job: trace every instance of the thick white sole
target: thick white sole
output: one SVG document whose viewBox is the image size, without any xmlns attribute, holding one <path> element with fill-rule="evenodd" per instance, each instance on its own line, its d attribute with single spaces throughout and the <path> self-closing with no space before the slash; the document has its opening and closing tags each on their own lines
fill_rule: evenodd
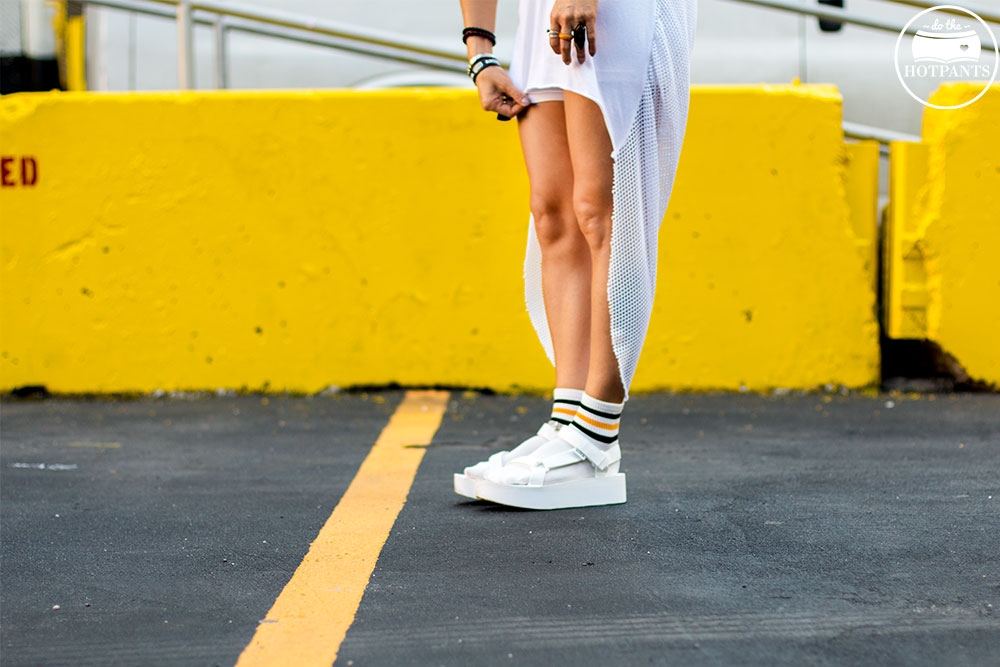
<svg viewBox="0 0 1000 667">
<path fill-rule="evenodd" d="M 472 499 L 477 499 L 476 490 L 476 480 L 465 475 L 456 473 L 454 476 L 454 490 L 456 494 Z"/>
<path fill-rule="evenodd" d="M 625 473 L 615 473 L 606 476 L 590 478 L 544 486 L 525 486 L 500 484 L 487 480 L 479 480 L 475 486 L 477 496 L 482 499 L 509 506 L 527 509 L 548 510 L 619 504 L 627 502 Z"/>
</svg>

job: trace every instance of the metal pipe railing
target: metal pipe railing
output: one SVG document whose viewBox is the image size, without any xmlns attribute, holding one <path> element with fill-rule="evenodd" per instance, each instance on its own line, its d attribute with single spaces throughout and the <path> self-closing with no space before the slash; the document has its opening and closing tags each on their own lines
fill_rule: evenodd
<svg viewBox="0 0 1000 667">
<path fill-rule="evenodd" d="M 216 56 L 216 81 L 222 88 L 228 85 L 227 46 L 226 33 L 230 30 L 311 44 L 453 72 L 464 72 L 466 65 L 466 52 L 460 48 L 450 49 L 431 48 L 409 37 L 265 8 L 251 8 L 223 0 L 84 0 L 83 4 L 99 6 L 176 19 L 178 27 L 178 79 L 181 90 L 194 87 L 194 65 L 193 24 L 212 26 L 215 30 Z M 830 5 L 805 6 L 793 0 L 731 0 L 738 2 L 896 33 L 902 33 L 904 26 L 898 22 L 869 17 Z M 886 0 L 895 3 L 926 8 L 935 6 L 931 0 Z M 980 8 L 970 9 L 986 20 L 1000 22 L 1000 17 Z M 987 40 L 982 45 L 992 50 L 995 45 Z M 199 13 L 214 14 L 212 19 L 203 18 Z M 917 29 L 911 26 L 906 32 L 914 35 Z M 157 5 L 171 6 L 172 10 Z"/>
<path fill-rule="evenodd" d="M 446 49 L 429 47 L 411 37 L 281 11 L 257 7 L 252 8 L 224 0 L 82 0 L 81 4 L 103 7 L 175 20 L 177 25 L 179 89 L 189 89 L 195 86 L 193 25 L 209 26 L 214 30 L 216 86 L 228 88 L 228 32 L 235 31 L 315 45 L 447 71 L 465 73 L 466 53 L 462 48 Z M 738 2 L 900 34 L 905 26 L 899 22 L 866 16 L 831 5 L 803 5 L 794 0 L 731 0 Z M 855 138 L 874 139 L 884 145 L 893 140 L 918 140 L 920 138 L 852 123 L 844 123 L 845 135 Z M 924 8 L 936 7 L 933 0 L 885 0 L 894 3 Z M 1000 16 L 987 10 L 967 7 L 985 20 L 1000 23 Z M 982 46 L 993 50 L 996 46 L 986 40 Z M 905 31 L 914 35 L 917 29 L 912 26 Z"/>
<path fill-rule="evenodd" d="M 898 22 L 864 16 L 832 5 L 823 5 L 807 6 L 792 0 L 731 0 L 743 4 L 749 4 L 816 17 L 839 22 L 859 25 L 875 29 L 897 33 L 903 31 L 904 25 Z"/>
<path fill-rule="evenodd" d="M 278 10 L 256 7 L 252 9 L 238 3 L 219 0 L 188 0 L 193 9 L 220 15 L 309 32 L 396 49 L 409 51 L 457 61 L 467 65 L 467 55 L 464 49 L 457 48 L 449 50 L 429 47 L 423 43 L 407 36 L 389 32 L 370 29 Z M 146 0 L 150 2 L 172 5 L 183 0 Z"/>
<path fill-rule="evenodd" d="M 228 74 L 228 43 L 227 34 L 226 17 L 219 15 L 216 19 L 212 26 L 215 46 L 215 70 L 216 88 L 225 89 L 229 87 Z"/>
<path fill-rule="evenodd" d="M 417 53 L 403 49 L 366 43 L 319 34 L 315 34 L 235 19 L 226 22 L 227 30 L 290 40 L 306 44 L 316 45 L 369 56 L 378 57 L 439 70 L 461 73 L 466 73 L 467 61 L 463 51 L 461 62 L 423 53 Z"/>
<path fill-rule="evenodd" d="M 961 16 L 969 16 L 961 10 L 965 9 L 974 13 L 987 22 L 1000 24 L 1000 12 L 990 9 L 969 4 L 963 0 L 961 3 L 961 9 L 955 8 L 942 8 L 938 10 L 944 12 L 954 14 Z M 940 6 L 942 2 L 926 0 L 884 0 L 890 2 L 925 9 L 935 8 Z"/>
<path fill-rule="evenodd" d="M 888 157 L 889 153 L 889 144 L 893 141 L 905 141 L 918 143 L 923 139 L 919 136 L 847 121 L 843 121 L 842 125 L 845 137 L 860 140 L 874 140 L 879 143 L 880 155 Z"/>
<path fill-rule="evenodd" d="M 82 4 L 107 8 L 178 21 L 178 78 L 180 90 L 194 87 L 194 51 L 192 25 L 210 26 L 215 32 L 215 82 L 222 88 L 228 87 L 228 31 L 234 31 L 309 44 L 451 72 L 464 73 L 467 65 L 465 50 L 458 49 L 449 50 L 429 48 L 407 37 L 385 32 L 369 30 L 330 21 L 322 21 L 283 12 L 269 12 L 259 9 L 234 8 L 231 3 L 213 3 L 178 0 L 83 0 Z"/>
<path fill-rule="evenodd" d="M 793 1 L 785 0 L 730 0 L 739 3 L 750 4 L 807 15 L 838 22 L 858 25 L 874 29 L 892 32 L 898 34 L 905 30 L 906 34 L 915 35 L 919 28 L 912 25 L 908 27 L 898 22 L 865 16 L 829 5 L 804 6 Z M 915 6 L 923 6 L 922 0 L 887 0 L 891 2 L 904 2 L 904 4 L 920 3 Z M 983 39 L 982 46 L 991 50 L 995 48 L 994 43 Z M 936 5 L 926 3 L 930 6 Z"/>
<path fill-rule="evenodd" d="M 180 89 L 191 89 L 194 85 L 194 56 L 192 10 L 190 2 L 183 0 L 176 3 L 176 16 L 178 47 L 178 81 Z"/>
</svg>

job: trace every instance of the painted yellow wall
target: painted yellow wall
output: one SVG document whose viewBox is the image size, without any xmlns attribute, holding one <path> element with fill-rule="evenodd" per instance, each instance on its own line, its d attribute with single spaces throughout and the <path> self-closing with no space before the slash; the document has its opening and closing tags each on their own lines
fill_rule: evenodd
<svg viewBox="0 0 1000 667">
<path fill-rule="evenodd" d="M 697 87 L 694 91 L 678 180 L 661 230 L 658 293 L 650 332 L 635 380 L 636 388 L 672 389 L 810 387 L 834 383 L 855 387 L 877 383 L 879 375 L 878 329 L 875 312 L 874 265 L 857 244 L 873 242 L 877 232 L 875 202 L 859 191 L 863 183 L 877 182 L 877 145 L 848 148 L 841 129 L 841 98 L 834 87 L 812 86 Z M 852 218 L 852 197 L 858 205 Z"/>
<path fill-rule="evenodd" d="M 995 338 L 1000 326 L 1000 130 L 1000 84 L 994 84 L 981 99 L 959 110 L 926 110 L 920 143 L 897 142 L 892 146 L 891 209 L 886 228 L 886 331 L 895 338 L 928 338 L 953 355 L 973 379 L 1000 385 L 1000 347 Z M 981 83 L 956 83 L 942 86 L 929 101 L 942 106 L 953 106 L 970 99 L 983 88 Z"/>
<path fill-rule="evenodd" d="M 0 390 L 36 383 L 58 392 L 241 388 L 314 392 L 329 385 L 398 383 L 546 390 L 553 376 L 524 312 L 521 277 L 527 217 L 527 187 L 515 128 L 481 112 L 470 90 L 117 94 L 22 94 L 0 99 L 0 154 L 10 157 L 8 179 L 19 182 L 0 191 Z M 878 354 L 871 255 L 876 225 L 871 189 L 876 161 L 873 144 L 845 146 L 840 128 L 841 101 L 836 89 L 824 85 L 695 86 L 679 174 L 661 233 L 659 288 L 654 318 L 633 390 L 804 387 L 832 383 L 858 387 L 878 382 Z M 22 163 L 35 166 L 35 184 L 20 184 Z"/>
</svg>

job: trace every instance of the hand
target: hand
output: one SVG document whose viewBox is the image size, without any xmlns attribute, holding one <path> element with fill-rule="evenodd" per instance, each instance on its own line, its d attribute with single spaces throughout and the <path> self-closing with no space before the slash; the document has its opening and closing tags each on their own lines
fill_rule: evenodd
<svg viewBox="0 0 1000 667">
<path fill-rule="evenodd" d="M 522 112 L 530 103 L 526 95 L 516 87 L 505 70 L 498 66 L 492 66 L 481 71 L 476 78 L 476 83 L 483 109 L 487 111 L 492 111 L 508 118 L 516 116 Z"/>
<path fill-rule="evenodd" d="M 578 63 L 586 60 L 585 46 L 589 44 L 589 54 L 593 57 L 596 53 L 596 21 L 598 0 L 556 0 L 550 15 L 550 34 L 549 43 L 554 53 L 561 55 L 564 63 L 568 65 L 571 63 L 571 52 L 575 43 Z M 573 35 L 573 39 L 560 39 L 558 33 Z"/>
</svg>

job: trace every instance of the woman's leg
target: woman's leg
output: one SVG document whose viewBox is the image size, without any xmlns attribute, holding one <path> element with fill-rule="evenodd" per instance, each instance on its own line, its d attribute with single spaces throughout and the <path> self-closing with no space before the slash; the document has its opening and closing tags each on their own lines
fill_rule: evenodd
<svg viewBox="0 0 1000 667">
<path fill-rule="evenodd" d="M 531 208 L 542 256 L 542 285 L 547 319 L 553 343 L 556 365 L 556 384 L 551 421 L 542 427 L 536 436 L 530 437 L 501 458 L 501 464 L 518 457 L 530 455 L 556 437 L 552 422 L 567 424 L 575 417 L 587 378 L 590 348 L 590 249 L 576 221 L 573 204 L 573 174 L 566 137 L 565 115 L 562 102 L 549 101 L 532 105 L 519 116 L 520 135 L 531 186 Z M 488 476 L 496 460 L 491 457 L 490 461 L 481 462 L 455 475 L 455 491 L 463 496 L 476 497 L 479 484 Z"/>
<path fill-rule="evenodd" d="M 553 101 L 534 104 L 519 116 L 519 129 L 531 190 L 531 208 L 542 256 L 542 283 L 544 303 L 556 361 L 556 387 L 582 389 L 587 381 L 590 361 L 591 258 L 592 254 L 575 216 L 573 167 L 567 140 L 566 121 L 563 103 Z"/>
<path fill-rule="evenodd" d="M 618 474 L 618 426 L 624 395 L 617 363 L 611 344 L 607 288 L 610 254 L 613 166 L 610 141 L 599 107 L 585 98 L 566 92 L 562 106 L 563 117 L 551 119 L 552 127 L 564 128 L 558 140 L 565 143 L 568 158 L 553 168 L 551 131 L 546 135 L 548 143 L 537 149 L 547 149 L 544 175 L 550 175 L 561 184 L 559 204 L 566 207 L 568 185 L 570 215 L 561 212 L 562 236 L 571 236 L 564 226 L 566 217 L 572 220 L 590 271 L 579 286 L 585 295 L 578 305 L 580 311 L 587 310 L 589 317 L 578 334 L 588 347 L 585 392 L 572 422 L 560 429 L 558 438 L 541 446 L 531 455 L 544 469 L 542 485 L 553 489 L 544 501 L 538 494 L 538 466 L 529 462 L 515 460 L 487 480 L 477 491 L 482 498 L 523 507 L 583 506 L 593 504 L 611 504 L 625 501 L 624 477 Z M 591 496 L 578 498 L 570 482 L 584 482 Z M 562 173 L 567 160 L 572 171 L 572 179 Z M 537 176 L 531 173 L 533 188 Z M 526 148 L 526 156 L 534 152 Z"/>
<path fill-rule="evenodd" d="M 617 360 L 612 347 L 608 298 L 608 282 L 613 201 L 612 196 L 613 174 L 612 145 L 600 107 L 590 99 L 567 91 L 564 98 L 566 136 L 573 173 L 573 211 L 589 249 L 591 273 L 589 290 L 590 308 L 589 362 L 585 390 L 592 397 L 612 403 L 621 403 L 625 396 Z"/>
</svg>

